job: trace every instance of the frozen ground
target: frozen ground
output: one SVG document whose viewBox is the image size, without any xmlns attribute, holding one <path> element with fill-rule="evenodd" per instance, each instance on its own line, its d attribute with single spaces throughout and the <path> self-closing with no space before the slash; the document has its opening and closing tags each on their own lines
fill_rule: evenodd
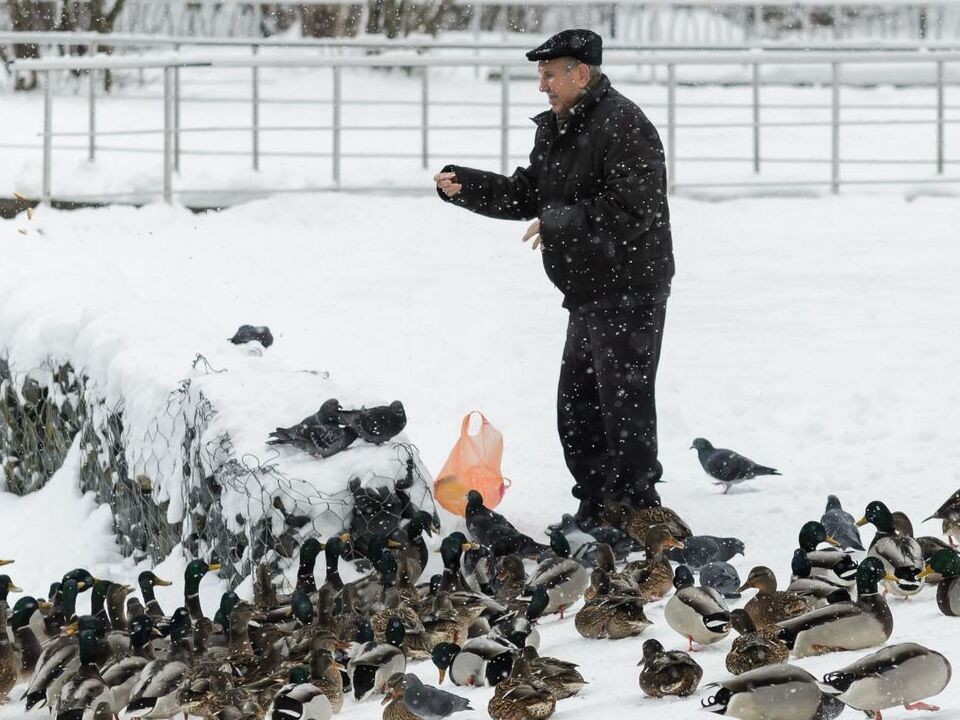
<svg viewBox="0 0 960 720">
<path fill-rule="evenodd" d="M 50 351 L 72 358 L 113 392 L 148 397 L 167 382 L 185 377 L 197 351 L 228 368 L 246 367 L 256 359 L 236 355 L 223 339 L 241 322 L 267 323 L 278 339 L 262 361 L 275 368 L 329 370 L 331 382 L 360 399 L 402 399 L 408 409 L 410 437 L 435 472 L 453 444 L 463 412 L 481 408 L 506 437 L 504 470 L 514 481 L 500 509 L 534 535 L 573 505 L 554 427 L 554 392 L 566 317 L 533 252 L 519 242 L 525 225 L 483 220 L 430 198 L 322 194 L 251 203 L 220 214 L 198 215 L 165 206 L 60 213 L 41 208 L 34 218 L 0 222 L 0 345 L 20 367 L 30 367 Z M 679 271 L 669 309 L 659 384 L 660 436 L 667 481 L 663 501 L 683 514 L 697 533 L 735 534 L 746 540 L 747 556 L 736 561 L 742 576 L 755 564 L 768 564 L 785 580 L 800 523 L 820 516 L 827 493 L 837 493 L 855 514 L 874 498 L 909 513 L 922 532 L 935 534 L 939 528 L 918 523 L 960 484 L 958 342 L 960 256 L 956 244 L 960 205 L 953 199 L 847 196 L 821 199 L 768 199 L 710 203 L 675 198 L 672 204 Z M 29 593 L 44 594 L 50 581 L 80 563 L 97 574 L 129 582 L 138 571 L 112 547 L 108 513 L 73 490 L 76 466 L 72 459 L 44 491 L 23 499 L 0 495 L 0 557 L 14 556 L 11 577 Z M 654 625 L 643 637 L 614 643 L 579 640 L 571 618 L 544 622 L 545 652 L 580 663 L 590 684 L 581 698 L 560 703 L 557 717 L 694 717 L 704 690 L 685 702 L 644 700 L 637 686 L 637 662 L 644 637 L 657 637 L 673 648 L 683 643 L 664 623 L 661 602 L 648 608 Z M 783 477 L 757 481 L 723 496 L 709 483 L 688 447 L 700 435 L 782 469 Z M 932 591 L 908 602 L 894 600 L 894 641 L 917 640 L 960 660 L 960 624 L 939 614 Z M 290 397 L 297 387 L 250 385 L 251 426 L 300 418 L 255 418 L 256 408 L 312 406 L 314 398 Z M 720 679 L 729 640 L 700 653 L 706 680 Z M 181 590 L 183 558 L 173 556 L 157 572 L 179 582 L 160 598 L 169 611 Z M 941 719 L 960 718 L 960 683 L 940 696 Z M 837 668 L 860 654 L 853 653 L 800 662 L 816 674 Z M 379 705 L 347 703 L 343 717 L 379 718 Z M 489 690 L 465 691 L 479 710 L 462 718 L 483 717 Z M 205 607 L 212 608 L 221 589 L 211 577 L 203 581 Z M 22 716 L 22 705 L 12 702 L 0 710 L 3 719 Z M 436 682 L 431 664 L 419 664 L 415 671 Z"/>
</svg>

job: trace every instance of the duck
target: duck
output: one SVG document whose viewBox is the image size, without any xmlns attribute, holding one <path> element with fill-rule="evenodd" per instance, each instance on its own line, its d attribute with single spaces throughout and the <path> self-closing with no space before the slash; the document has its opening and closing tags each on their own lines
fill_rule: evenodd
<svg viewBox="0 0 960 720">
<path fill-rule="evenodd" d="M 22 596 L 15 604 L 10 615 L 10 626 L 13 632 L 14 640 L 13 646 L 17 656 L 19 678 L 19 682 L 30 682 L 38 661 L 44 651 L 41 636 L 46 642 L 50 639 L 45 634 L 45 628 L 43 612 L 41 608 L 45 606 L 48 610 L 53 607 L 45 600 L 39 600 L 31 596 Z"/>
<path fill-rule="evenodd" d="M 132 689 L 136 685 L 143 670 L 155 657 L 151 643 L 159 634 L 150 615 L 145 614 L 132 620 L 130 627 L 130 652 L 127 656 L 113 660 L 102 668 L 101 675 L 104 683 L 112 690 L 115 708 L 125 707 L 128 703 Z"/>
<path fill-rule="evenodd" d="M 633 580 L 641 598 L 646 602 L 658 601 L 671 590 L 674 576 L 673 567 L 664 554 L 666 549 L 671 548 L 684 549 L 684 543 L 674 538 L 667 526 L 659 525 L 651 528 L 648 532 L 645 541 L 646 558 L 644 561 L 628 563 L 622 572 Z"/>
<path fill-rule="evenodd" d="M 727 636 L 730 630 L 730 612 L 725 600 L 715 589 L 695 587 L 692 573 L 685 565 L 679 565 L 674 574 L 674 585 L 676 592 L 669 600 L 664 610 L 664 616 L 669 626 L 689 641 L 688 651 L 693 651 L 693 642 L 706 645 L 718 642 Z"/>
<path fill-rule="evenodd" d="M 678 650 L 666 651 L 661 643 L 654 639 L 648 639 L 642 646 L 643 659 L 637 664 L 642 667 L 639 678 L 640 689 L 648 697 L 661 698 L 667 696 L 676 696 L 685 697 L 694 693 L 698 687 L 703 675 L 703 669 L 688 653 Z"/>
<path fill-rule="evenodd" d="M 289 670 L 289 682 L 278 691 L 266 712 L 265 718 L 271 720 L 330 720 L 334 713 L 331 703 L 322 690 L 310 681 L 310 671 L 307 667 L 298 665 Z"/>
<path fill-rule="evenodd" d="M 175 609 L 170 622 L 170 647 L 165 657 L 152 660 L 142 670 L 136 683 L 130 692 L 130 697 L 124 712 L 143 718 L 169 718 L 179 711 L 180 704 L 177 698 L 178 692 L 190 669 L 193 658 L 190 636 L 192 628 L 190 611 L 184 607 Z"/>
<path fill-rule="evenodd" d="M 550 601 L 547 591 L 543 588 L 537 588 L 531 595 L 530 601 L 525 610 L 521 612 L 515 611 L 496 621 L 487 634 L 490 638 L 507 640 L 521 633 L 524 637 L 524 644 L 540 649 L 540 634 L 536 624 L 549 605 Z"/>
<path fill-rule="evenodd" d="M 98 668 L 97 659 L 99 652 L 99 639 L 95 630 L 81 630 L 78 635 L 78 649 L 79 667 L 69 680 L 61 686 L 56 706 L 58 720 L 110 720 L 116 713 L 115 701 L 112 690 L 105 682 Z"/>
<path fill-rule="evenodd" d="M 941 613 L 949 617 L 960 617 L 960 555 L 948 548 L 937 552 L 931 557 L 920 576 L 936 573 L 942 576 L 937 588 L 937 604 Z"/>
<path fill-rule="evenodd" d="M 469 639 L 462 647 L 454 643 L 440 643 L 433 648 L 431 658 L 439 673 L 439 684 L 443 683 L 448 674 L 455 686 L 484 686 L 489 677 L 500 678 L 509 676 L 517 649 L 507 641 L 482 637 Z M 488 665 L 493 665 L 495 670 L 488 673 Z"/>
<path fill-rule="evenodd" d="M 594 570 L 599 570 L 605 573 L 612 587 L 618 590 L 637 590 L 637 584 L 632 575 L 626 572 L 630 565 L 640 566 L 641 562 L 627 564 L 623 571 L 617 571 L 615 553 L 609 544 L 600 542 L 596 544 L 596 552 L 594 558 Z M 584 597 L 588 600 L 593 599 L 594 589 L 591 584 L 585 591 Z"/>
<path fill-rule="evenodd" d="M 800 548 L 796 548 L 791 563 L 793 581 L 786 588 L 787 592 L 792 592 L 808 598 L 815 607 L 822 606 L 828 603 L 831 597 L 837 598 L 844 594 L 843 600 L 850 600 L 849 593 L 845 587 L 839 587 L 822 577 L 814 576 L 812 572 L 812 567 L 807 552 Z"/>
<path fill-rule="evenodd" d="M 802 595 L 788 591 L 778 591 L 775 573 L 767 566 L 756 566 L 751 569 L 745 582 L 738 589 L 738 593 L 752 587 L 758 591 L 757 595 L 746 603 L 744 609 L 755 625 L 759 628 L 801 615 L 813 609 L 811 602 Z"/>
<path fill-rule="evenodd" d="M 893 629 L 893 617 L 889 607 L 878 589 L 878 585 L 887 575 L 882 562 L 877 557 L 867 557 L 860 563 L 857 576 L 857 598 L 855 602 L 838 602 L 813 610 L 798 617 L 777 623 L 779 638 L 785 642 L 796 657 L 804 657 L 834 651 L 862 649 L 884 644 L 889 638 Z"/>
<path fill-rule="evenodd" d="M 493 696 L 487 706 L 488 713 L 493 720 L 545 720 L 553 715 L 555 711 L 557 699 L 545 682 L 534 676 L 525 658 L 521 655 L 515 661 L 509 677 L 496 684 Z"/>
<path fill-rule="evenodd" d="M 502 515 L 486 507 L 481 493 L 475 490 L 469 490 L 467 497 L 467 503 L 464 514 L 468 531 L 474 540 L 488 549 L 497 557 L 514 553 L 527 557 L 536 557 L 547 548 L 521 532 Z"/>
<path fill-rule="evenodd" d="M 582 564 L 570 557 L 570 547 L 564 534 L 557 529 L 550 533 L 550 546 L 555 554 L 540 563 L 527 584 L 525 593 L 528 597 L 539 588 L 546 590 L 550 601 L 543 614 L 559 613 L 563 620 L 565 610 L 582 598 L 589 581 L 587 570 Z"/>
<path fill-rule="evenodd" d="M 832 720 L 841 714 L 845 706 L 841 701 L 821 691 L 814 677 L 804 669 L 788 664 L 762 667 L 723 681 L 712 683 L 708 686 L 719 688 L 714 694 L 701 702 L 703 709 L 716 714 L 747 720 Z"/>
<path fill-rule="evenodd" d="M 164 580 L 155 575 L 152 571 L 147 570 L 142 572 L 138 575 L 137 583 L 140 590 L 144 605 L 144 611 L 151 616 L 158 618 L 165 617 L 165 614 L 155 595 L 154 587 L 164 587 L 172 585 L 171 581 Z"/>
<path fill-rule="evenodd" d="M 323 647 L 318 643 L 313 648 L 310 655 L 310 672 L 312 683 L 318 687 L 327 698 L 330 703 L 334 713 L 338 713 L 342 710 L 344 702 L 344 694 L 343 673 L 346 669 L 337 662 L 331 650 L 327 647 Z"/>
<path fill-rule="evenodd" d="M 76 637 L 69 631 L 64 629 L 61 634 L 45 643 L 28 686 L 22 698 L 26 701 L 24 708 L 28 711 L 35 707 L 42 707 L 44 703 L 49 707 L 53 707 L 65 680 L 79 668 L 79 649 Z M 59 605 L 58 620 L 64 628 L 77 622 L 75 607 L 79 584 L 84 582 L 70 578 L 61 583 L 59 590 Z"/>
<path fill-rule="evenodd" d="M 527 583 L 527 578 L 522 558 L 514 553 L 500 558 L 499 571 L 495 577 L 494 597 L 498 602 L 509 605 L 514 603 L 524 591 Z"/>
<path fill-rule="evenodd" d="M 942 520 L 942 532 L 947 538 L 950 545 L 954 548 L 960 540 L 960 490 L 956 490 L 931 516 L 925 518 L 924 522 L 933 519 L 938 519 Z"/>
<path fill-rule="evenodd" d="M 351 659 L 348 666 L 351 684 L 356 700 L 361 701 L 374 691 L 383 691 L 390 676 L 397 672 L 406 672 L 406 658 L 402 649 L 405 637 L 405 631 L 402 621 L 395 617 L 389 620 L 385 634 L 386 642 L 380 643 L 372 639 L 372 630 L 370 634 L 370 641 L 364 644 Z"/>
<path fill-rule="evenodd" d="M 8 617 L 10 610 L 6 603 L 0 603 L 0 704 L 4 703 L 10 691 L 18 683 L 20 674 L 20 664 L 16 648 L 8 635 Z"/>
<path fill-rule="evenodd" d="M 698 535 L 684 538 L 682 548 L 675 547 L 666 549 L 666 556 L 673 562 L 686 565 L 693 571 L 698 571 L 708 564 L 715 562 L 727 562 L 737 555 L 743 556 L 745 552 L 745 543 L 737 537 L 721 537 L 709 535 Z"/>
<path fill-rule="evenodd" d="M 419 716 L 413 713 L 407 706 L 403 698 L 403 680 L 404 674 L 400 673 L 396 673 L 388 679 L 388 685 L 386 694 L 381 704 L 387 706 L 383 708 L 382 720 L 422 720 Z"/>
<path fill-rule="evenodd" d="M 811 566 L 810 576 L 821 579 L 838 587 L 852 587 L 856 581 L 857 564 L 850 555 L 840 550 L 835 539 L 828 535 L 823 525 L 818 521 L 809 521 L 802 526 L 798 536 L 799 548 L 804 551 Z M 822 543 L 826 543 L 833 547 L 826 549 L 818 549 Z"/>
<path fill-rule="evenodd" d="M 884 647 L 838 670 L 825 675 L 821 688 L 852 708 L 864 711 L 871 719 L 882 720 L 881 711 L 901 704 L 907 710 L 937 711 L 941 708 L 922 701 L 941 693 L 952 677 L 951 663 L 940 653 L 915 643 L 901 643 Z"/>
<path fill-rule="evenodd" d="M 439 550 L 443 567 L 440 590 L 449 592 L 456 591 L 468 591 L 468 586 L 462 572 L 462 559 L 464 552 L 481 547 L 475 543 L 469 541 L 463 533 L 453 531 L 441 541 Z"/>
<path fill-rule="evenodd" d="M 868 557 L 876 557 L 882 561 L 889 577 L 883 580 L 887 592 L 906 598 L 917 594 L 924 586 L 919 576 L 924 568 L 923 552 L 918 542 L 912 536 L 896 534 L 892 514 L 884 503 L 874 500 L 867 505 L 864 515 L 858 522 L 858 526 L 873 524 L 877 531 L 869 546 Z"/>
<path fill-rule="evenodd" d="M 547 656 L 541 656 L 534 647 L 528 645 L 522 647 L 517 657 L 522 659 L 522 663 L 528 668 L 531 675 L 545 683 L 547 687 L 559 701 L 576 695 L 588 684 L 578 669 L 579 666 L 574 663 Z M 488 664 L 488 673 L 491 671 Z"/>
<path fill-rule="evenodd" d="M 675 540 L 683 541 L 692 536 L 692 532 L 688 524 L 675 512 L 669 508 L 660 506 L 640 509 L 636 509 L 626 504 L 617 502 L 609 502 L 604 505 L 604 514 L 608 522 L 619 526 L 632 538 L 639 543 L 644 544 L 649 530 L 657 525 L 665 525 Z"/>
<path fill-rule="evenodd" d="M 221 567 L 219 563 L 205 561 L 201 559 L 195 559 L 188 564 L 184 572 L 184 605 L 187 609 L 193 623 L 197 623 L 204 619 L 199 597 L 199 585 L 202 579 L 207 573 L 218 571 Z"/>
<path fill-rule="evenodd" d="M 734 639 L 732 646 L 726 657 L 725 664 L 728 671 L 735 676 L 762 667 L 787 662 L 789 655 L 789 648 L 779 637 L 779 629 L 772 624 L 758 629 L 751 616 L 742 608 L 731 610 L 731 625 L 739 636 Z"/>
<path fill-rule="evenodd" d="M 651 625 L 644 612 L 644 600 L 638 590 L 613 590 L 607 573 L 596 568 L 591 575 L 591 586 L 594 590 L 593 595 L 575 615 L 575 628 L 582 637 L 592 639 L 601 639 L 606 638 L 615 640 L 638 635 Z"/>
</svg>

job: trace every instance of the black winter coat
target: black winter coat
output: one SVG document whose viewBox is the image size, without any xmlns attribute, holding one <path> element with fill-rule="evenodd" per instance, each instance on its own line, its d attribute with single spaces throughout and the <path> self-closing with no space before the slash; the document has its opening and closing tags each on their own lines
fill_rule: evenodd
<svg viewBox="0 0 960 720">
<path fill-rule="evenodd" d="M 551 109 L 532 118 L 538 126 L 529 166 L 518 169 L 510 176 L 449 164 L 442 170 L 455 172 L 463 189 L 450 199 L 438 189 L 441 198 L 492 218 L 521 220 L 539 217 L 545 270 L 550 280 L 565 294 L 564 307 L 572 308 L 599 303 L 616 305 L 626 297 L 667 295 L 674 268 L 663 148 L 656 129 L 637 105 L 615 90 L 605 75 L 577 105 L 561 130 Z"/>
</svg>

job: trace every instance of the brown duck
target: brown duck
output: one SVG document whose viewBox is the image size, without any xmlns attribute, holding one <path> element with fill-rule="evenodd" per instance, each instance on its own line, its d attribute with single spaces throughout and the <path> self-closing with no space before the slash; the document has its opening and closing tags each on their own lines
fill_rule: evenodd
<svg viewBox="0 0 960 720">
<path fill-rule="evenodd" d="M 767 566 L 755 566 L 750 572 L 745 582 L 738 588 L 738 593 L 750 588 L 758 589 L 758 594 L 743 607 L 757 628 L 762 628 L 768 625 L 797 617 L 811 610 L 814 606 L 807 597 L 793 592 L 777 590 L 777 580 L 773 571 Z"/>
<path fill-rule="evenodd" d="M 768 625 L 758 630 L 749 614 L 743 609 L 731 610 L 731 626 L 740 635 L 734 641 L 726 659 L 726 669 L 735 676 L 765 666 L 787 662 L 789 655 L 789 648 L 779 637 L 779 629 L 774 625 Z"/>
<path fill-rule="evenodd" d="M 622 530 L 639 543 L 645 543 L 647 535 L 650 529 L 657 525 L 665 525 L 674 538 L 681 541 L 693 535 L 688 524 L 674 511 L 665 507 L 659 507 L 636 509 L 622 503 L 610 502 L 604 508 L 605 519 L 611 524 L 619 526 Z"/>
<path fill-rule="evenodd" d="M 595 639 L 609 638 L 614 640 L 639 635 L 650 625 L 644 613 L 643 600 L 637 590 L 624 590 L 614 589 L 606 572 L 596 568 L 591 575 L 591 587 L 594 591 L 593 597 L 576 613 L 575 626 L 580 635 L 586 638 Z"/>
<path fill-rule="evenodd" d="M 515 659 L 510 675 L 497 685 L 493 696 L 487 705 L 488 713 L 493 720 L 545 720 L 554 714 L 557 698 L 548 687 L 546 683 L 534 675 L 525 656 L 521 654 Z M 389 720 L 410 720 L 407 718 L 392 718 Z"/>
<path fill-rule="evenodd" d="M 674 569 L 665 555 L 666 548 L 673 547 L 681 549 L 685 546 L 674 537 L 666 525 L 653 526 L 648 532 L 645 540 L 646 560 L 629 563 L 622 572 L 632 578 L 644 602 L 650 602 L 662 599 L 673 587 Z"/>
</svg>

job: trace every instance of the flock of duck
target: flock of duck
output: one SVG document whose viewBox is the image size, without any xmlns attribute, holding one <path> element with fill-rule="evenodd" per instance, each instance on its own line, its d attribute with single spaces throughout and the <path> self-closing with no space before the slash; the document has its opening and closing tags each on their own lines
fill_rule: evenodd
<svg viewBox="0 0 960 720">
<path fill-rule="evenodd" d="M 480 493 L 470 493 L 465 514 L 467 534 L 452 532 L 439 542 L 443 571 L 421 582 L 430 556 L 426 538 L 439 530 L 432 516 L 418 511 L 399 532 L 363 539 L 373 571 L 347 583 L 338 570 L 354 539 L 347 534 L 302 542 L 295 590 L 280 596 L 268 566 L 257 568 L 252 602 L 226 591 L 211 619 L 200 604 L 200 582 L 219 565 L 196 559 L 185 567 L 183 604 L 168 615 L 156 599 L 155 586 L 170 585 L 148 570 L 138 576 L 139 591 L 74 568 L 51 586 L 46 598 L 9 596 L 21 592 L 8 575 L 0 575 L 0 703 L 21 683 L 26 710 L 45 706 L 61 720 L 109 720 L 115 717 L 169 718 L 181 714 L 221 720 L 328 720 L 350 702 L 382 697 L 384 720 L 439 720 L 471 707 L 466 698 L 420 681 L 407 664 L 425 660 L 437 666 L 437 685 L 496 686 L 486 709 L 494 720 L 542 720 L 553 714 L 558 701 L 578 694 L 587 683 L 574 663 L 540 654 L 540 618 L 575 610 L 574 625 L 583 638 L 617 640 L 642 634 L 652 623 L 647 613 L 656 610 L 687 648 L 667 650 L 654 638 L 643 642 L 638 684 L 647 697 L 689 696 L 699 688 L 704 672 L 691 653 L 737 634 L 725 656 L 730 678 L 712 684 L 716 691 L 701 703 L 705 710 L 746 720 L 832 720 L 848 705 L 878 719 L 886 708 L 938 709 L 923 702 L 945 689 L 952 670 L 944 655 L 915 643 L 887 644 L 895 622 L 887 596 L 910 598 L 933 584 L 942 614 L 960 616 L 960 556 L 952 548 L 960 536 L 960 490 L 936 510 L 947 539 L 914 536 L 909 518 L 874 500 L 857 523 L 832 495 L 821 519 L 800 527 L 789 586 L 780 591 L 773 569 L 755 566 L 743 583 L 732 584 L 723 572 L 707 578 L 706 570 L 744 549 L 737 539 L 695 536 L 680 515 L 665 507 L 637 509 L 614 503 L 604 509 L 604 526 L 582 529 L 569 522 L 549 528 L 549 547 L 518 531 L 505 517 L 485 507 Z M 787 660 L 832 652 L 880 648 L 818 679 Z M 741 608 L 730 610 L 726 600 L 753 588 L 757 593 Z M 865 548 L 857 527 L 872 523 L 877 533 Z M 314 568 L 323 553 L 326 573 L 319 583 Z M 637 546 L 646 550 L 643 560 L 625 561 Z M 77 610 L 89 591 L 89 615 Z"/>
</svg>

